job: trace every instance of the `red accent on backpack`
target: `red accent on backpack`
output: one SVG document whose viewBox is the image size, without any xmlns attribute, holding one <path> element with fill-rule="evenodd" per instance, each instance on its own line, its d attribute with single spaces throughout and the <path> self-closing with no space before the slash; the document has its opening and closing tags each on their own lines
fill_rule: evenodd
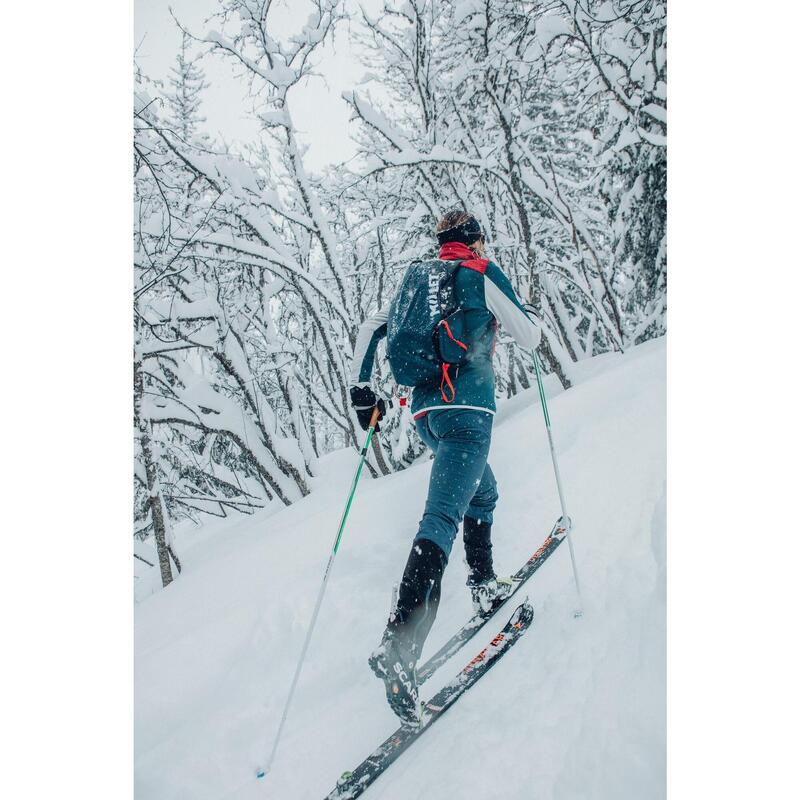
<svg viewBox="0 0 800 800">
<path fill-rule="evenodd" d="M 450 364 L 446 363 L 442 363 L 441 367 L 442 371 L 442 379 L 440 385 L 440 389 L 442 398 L 445 403 L 450 403 L 454 401 L 455 397 L 455 388 L 449 375 L 449 370 Z M 448 399 L 445 386 L 449 389 L 451 394 L 450 398 Z"/>
<path fill-rule="evenodd" d="M 452 333 L 449 324 L 446 319 L 442 319 L 440 323 L 445 329 L 450 339 L 454 342 L 465 351 L 468 350 L 468 346 L 461 341 L 456 339 Z"/>
<path fill-rule="evenodd" d="M 485 274 L 487 268 L 489 263 L 489 259 L 474 258 L 476 259 L 466 260 L 462 262 L 461 266 L 478 272 L 481 274 Z"/>
</svg>

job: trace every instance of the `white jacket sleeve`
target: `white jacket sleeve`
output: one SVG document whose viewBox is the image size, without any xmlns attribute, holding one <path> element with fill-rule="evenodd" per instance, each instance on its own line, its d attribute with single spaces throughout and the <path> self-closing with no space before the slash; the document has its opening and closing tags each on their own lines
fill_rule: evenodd
<svg viewBox="0 0 800 800">
<path fill-rule="evenodd" d="M 371 378 L 375 355 L 378 343 L 386 334 L 389 309 L 387 305 L 365 320 L 360 327 L 354 348 L 353 357 L 350 368 L 350 385 L 369 385 Z"/>
<path fill-rule="evenodd" d="M 508 279 L 496 265 L 491 262 L 485 274 L 484 286 L 486 306 L 502 327 L 521 347 L 532 349 L 539 345 L 541 338 L 541 329 L 535 318 L 530 315 L 518 300 Z"/>
</svg>

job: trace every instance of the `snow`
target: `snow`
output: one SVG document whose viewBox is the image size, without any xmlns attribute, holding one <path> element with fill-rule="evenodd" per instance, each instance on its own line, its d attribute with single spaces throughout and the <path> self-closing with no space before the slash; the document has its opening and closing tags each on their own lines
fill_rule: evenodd
<svg viewBox="0 0 800 800">
<path fill-rule="evenodd" d="M 362 96 L 353 91 L 344 91 L 341 95 L 346 102 L 350 103 L 361 118 L 369 125 L 379 132 L 393 145 L 403 150 L 413 150 L 406 135 L 399 131 L 396 127 L 366 96 Z"/>
<path fill-rule="evenodd" d="M 642 111 L 648 114 L 657 120 L 666 124 L 667 118 L 666 108 L 663 107 L 654 103 L 650 103 L 642 106 Z"/>
<path fill-rule="evenodd" d="M 458 29 L 463 27 L 473 15 L 481 15 L 481 19 L 484 16 L 481 4 L 478 0 L 461 0 L 454 12 L 451 24 L 452 29 Z"/>
<path fill-rule="evenodd" d="M 536 23 L 536 35 L 543 49 L 546 50 L 554 39 L 560 36 L 568 36 L 572 35 L 572 27 L 568 20 L 558 14 L 553 14 L 540 18 Z"/>
<path fill-rule="evenodd" d="M 278 89 L 284 89 L 296 82 L 299 76 L 297 72 L 286 65 L 274 62 L 272 66 L 268 67 L 256 62 L 249 58 L 230 40 L 218 31 L 209 31 L 202 41 L 213 44 L 232 54 L 237 58 L 252 72 Z M 273 57 L 277 54 L 273 53 Z"/>
<path fill-rule="evenodd" d="M 624 126 L 614 146 L 614 150 L 617 151 L 621 150 L 640 141 L 639 135 L 643 131 L 640 129 L 635 129 L 631 127 Z"/>
<path fill-rule="evenodd" d="M 651 132 L 649 132 L 641 128 L 638 128 L 638 133 L 643 139 L 651 144 L 661 147 L 667 147 L 667 140 L 666 136 Z"/>
<path fill-rule="evenodd" d="M 354 767 L 397 726 L 365 659 L 378 642 L 423 504 L 430 462 L 378 480 L 362 476 L 273 772 L 260 781 L 252 776 L 269 751 L 357 460 L 355 451 L 339 451 L 321 459 L 311 494 L 283 510 L 175 530 L 185 570 L 175 582 L 136 606 L 136 800 L 285 798 L 320 800 L 343 771 Z M 662 339 L 574 364 L 575 387 L 559 394 L 548 377 L 552 424 L 570 514 L 575 521 L 574 542 L 584 596 L 584 617 L 573 619 L 575 596 L 567 547 L 561 547 L 526 587 L 536 613 L 532 627 L 518 645 L 364 795 L 367 800 L 405 800 L 409 798 L 503 797 L 508 800 L 634 800 L 665 798 L 665 343 Z M 493 536 L 499 573 L 513 572 L 541 542 L 560 511 L 536 388 L 499 405 L 490 459 L 501 490 Z M 458 540 L 444 578 L 442 605 L 425 651 L 430 654 L 466 619 L 470 609 L 462 547 Z M 427 697 L 483 647 L 514 609 L 508 609 L 424 686 Z"/>
</svg>

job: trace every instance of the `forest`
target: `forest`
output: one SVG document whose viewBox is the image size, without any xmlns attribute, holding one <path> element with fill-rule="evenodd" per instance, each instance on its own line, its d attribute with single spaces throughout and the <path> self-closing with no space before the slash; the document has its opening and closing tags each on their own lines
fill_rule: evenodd
<svg viewBox="0 0 800 800">
<path fill-rule="evenodd" d="M 135 537 L 154 541 L 163 586 L 171 582 L 182 567 L 171 529 L 185 518 L 224 517 L 286 506 L 307 495 L 320 456 L 359 445 L 362 435 L 349 401 L 349 363 L 360 322 L 390 300 L 407 264 L 436 254 L 434 230 L 443 213 L 457 206 L 472 211 L 488 234 L 489 255 L 506 272 L 521 299 L 533 306 L 544 330 L 538 353 L 545 370 L 569 390 L 575 363 L 604 352 L 621 351 L 666 332 L 666 3 L 640 0 L 386 0 L 376 16 L 342 0 L 298 1 L 298 25 L 289 36 L 274 32 L 271 0 L 219 0 L 217 13 L 203 30 L 184 29 L 169 81 L 155 81 L 134 64 L 133 150 Z M 314 67 L 317 51 L 333 36 L 345 38 L 364 66 L 365 79 L 345 94 L 358 157 L 319 171 L 309 169 L 292 115 L 293 91 Z M 249 84 L 260 136 L 246 147 L 229 145 L 204 128 L 203 104 L 208 59 L 230 61 Z M 424 452 L 407 411 L 395 403 L 372 446 L 366 466 L 373 478 L 406 468 Z M 535 382 L 532 356 L 500 333 L 495 360 L 497 395 L 508 399 Z M 379 357 L 375 388 L 388 397 L 404 393 Z"/>
</svg>

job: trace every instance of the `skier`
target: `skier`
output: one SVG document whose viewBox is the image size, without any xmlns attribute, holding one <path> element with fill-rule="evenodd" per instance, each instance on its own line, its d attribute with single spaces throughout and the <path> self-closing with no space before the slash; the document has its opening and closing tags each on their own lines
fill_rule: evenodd
<svg viewBox="0 0 800 800">
<path fill-rule="evenodd" d="M 491 530 L 498 495 L 495 478 L 487 461 L 495 404 L 495 387 L 492 360 L 498 323 L 522 348 L 537 348 L 542 331 L 517 297 L 507 277 L 495 263 L 485 257 L 486 238 L 475 216 L 463 210 L 453 210 L 445 215 L 436 227 L 440 250 L 438 259 L 414 262 L 409 267 L 391 303 L 361 324 L 351 367 L 351 401 L 363 429 L 367 430 L 373 409 L 378 407 L 380 420 L 386 412 L 386 401 L 374 394 L 370 382 L 378 342 L 386 336 L 389 365 L 398 384 L 413 387 L 411 411 L 419 436 L 434 454 L 425 508 L 405 567 L 396 602 L 379 646 L 368 659 L 373 672 L 384 682 L 389 705 L 402 721 L 414 724 L 419 718 L 416 666 L 439 606 L 442 577 L 462 518 L 469 587 L 476 613 L 486 614 L 513 589 L 510 580 L 498 579 L 493 568 Z"/>
</svg>

